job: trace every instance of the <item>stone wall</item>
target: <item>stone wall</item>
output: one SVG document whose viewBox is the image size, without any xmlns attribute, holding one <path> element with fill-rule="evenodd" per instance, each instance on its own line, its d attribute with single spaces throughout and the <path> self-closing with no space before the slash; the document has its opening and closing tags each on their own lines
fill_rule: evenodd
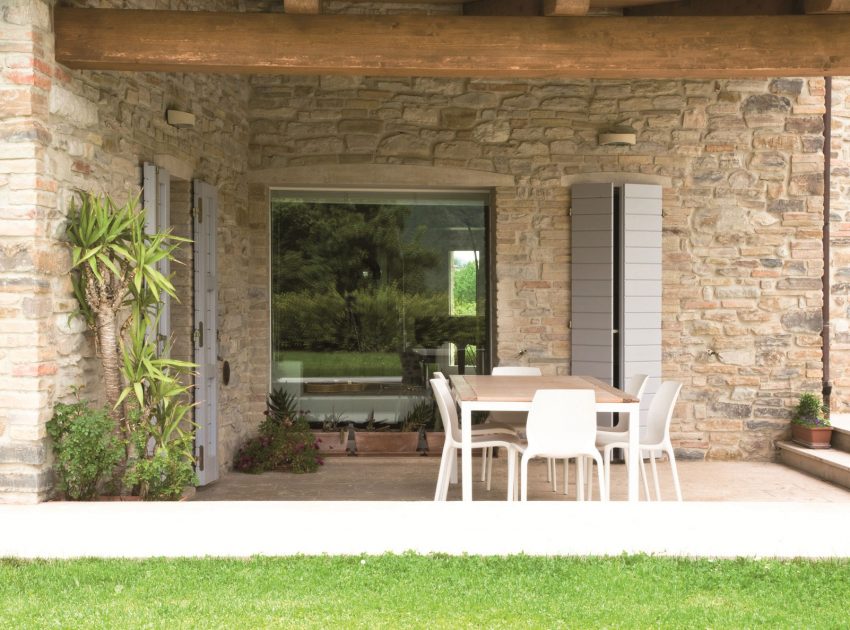
<svg viewBox="0 0 850 630">
<path fill-rule="evenodd" d="M 798 391 L 819 389 L 822 366 L 819 332 L 821 324 L 822 124 L 824 86 L 822 80 L 624 81 L 515 81 L 342 77 L 256 77 L 252 78 L 250 169 L 273 180 L 275 172 L 306 166 L 369 164 L 392 164 L 471 169 L 514 175 L 515 186 L 496 189 L 497 355 L 504 362 L 529 361 L 551 372 L 565 372 L 569 365 L 569 182 L 602 177 L 664 182 L 664 375 L 686 384 L 674 420 L 674 439 L 683 457 L 772 459 L 774 439 L 786 434 L 790 410 Z M 597 133 L 616 123 L 636 128 L 639 143 L 633 148 L 598 147 Z"/>
<path fill-rule="evenodd" d="M 834 78 L 833 85 L 831 176 L 831 207 L 830 220 L 831 242 L 831 299 L 830 308 L 831 330 L 830 377 L 833 387 L 831 404 L 833 412 L 850 413 L 850 78 Z"/>
<path fill-rule="evenodd" d="M 261 414 L 263 403 L 252 376 L 260 373 L 264 392 L 267 384 L 267 344 L 263 335 L 245 335 L 245 328 L 253 313 L 266 311 L 265 248 L 257 246 L 266 236 L 253 234 L 262 227 L 247 208 L 247 105 L 250 89 L 247 78 L 204 75 L 70 71 L 54 62 L 49 0 L 10 0 L 0 10 L 3 44 L 1 51 L 0 98 L 4 114 L 0 129 L 0 280 L 3 284 L 0 341 L 0 501 L 34 501 L 43 499 L 50 489 L 49 449 L 45 441 L 45 426 L 55 401 L 69 398 L 73 386 L 85 386 L 81 395 L 102 402 L 99 367 L 91 337 L 70 314 L 76 309 L 68 274 L 70 258 L 67 246 L 62 243 L 66 216 L 76 190 L 107 192 L 120 202 L 140 191 L 142 161 L 179 164 L 218 188 L 220 207 L 219 253 L 222 296 L 220 303 L 220 356 L 232 362 L 235 378 L 221 392 L 220 463 L 228 466 L 234 441 L 227 432 L 244 417 Z M 196 128 L 182 131 L 165 124 L 165 110 L 172 107 L 195 113 Z M 175 333 L 184 334 L 185 322 L 179 322 Z M 186 2 L 175 2 L 173 8 L 186 8 Z"/>
</svg>

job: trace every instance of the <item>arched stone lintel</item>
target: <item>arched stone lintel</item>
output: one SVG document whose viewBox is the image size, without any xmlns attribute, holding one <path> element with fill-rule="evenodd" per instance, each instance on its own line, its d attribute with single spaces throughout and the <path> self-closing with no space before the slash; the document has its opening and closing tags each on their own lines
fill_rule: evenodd
<svg viewBox="0 0 850 630">
<path fill-rule="evenodd" d="M 658 175 L 635 173 L 611 172 L 597 172 L 593 173 L 580 173 L 561 176 L 561 186 L 568 187 L 580 183 L 613 183 L 614 185 L 633 184 L 653 184 L 662 186 L 664 188 L 672 188 L 673 184 L 672 178 Z"/>
<path fill-rule="evenodd" d="M 516 185 L 515 176 L 477 170 L 460 168 L 385 164 L 332 164 L 265 169 L 249 173 L 249 181 L 275 187 L 297 187 L 389 188 L 457 189 L 511 187 Z"/>
</svg>

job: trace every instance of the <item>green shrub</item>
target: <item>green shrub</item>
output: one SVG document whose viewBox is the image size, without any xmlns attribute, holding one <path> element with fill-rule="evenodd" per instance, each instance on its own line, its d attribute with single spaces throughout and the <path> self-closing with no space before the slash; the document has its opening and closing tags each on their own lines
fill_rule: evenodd
<svg viewBox="0 0 850 630">
<path fill-rule="evenodd" d="M 163 444 L 150 447 L 147 443 L 150 439 L 145 431 L 138 431 L 133 435 L 137 452 L 147 452 L 147 456 L 134 461 L 124 477 L 125 484 L 130 487 L 138 487 L 140 496 L 145 500 L 178 500 L 182 495 L 185 488 L 197 484 L 197 477 L 194 470 L 193 459 L 187 456 L 187 451 L 191 454 L 192 436 L 187 434 Z"/>
<path fill-rule="evenodd" d="M 234 467 L 237 471 L 256 474 L 271 470 L 279 470 L 297 473 L 315 472 L 323 463 L 318 450 L 318 446 L 305 415 L 295 412 L 293 402 L 287 392 L 277 389 L 269 395 L 267 400 L 266 419 L 260 424 L 259 435 L 248 440 L 240 448 L 234 460 Z"/>
<path fill-rule="evenodd" d="M 104 482 L 112 477 L 113 472 L 124 456 L 124 445 L 113 433 L 115 425 L 106 408 L 92 409 L 88 401 L 79 401 L 72 404 L 56 403 L 53 417 L 47 424 L 47 432 L 52 439 L 55 459 L 56 487 L 70 500 L 90 500 L 97 496 Z"/>
<path fill-rule="evenodd" d="M 828 427 L 832 426 L 827 417 L 829 411 L 827 407 L 822 404 L 820 397 L 813 393 L 808 392 L 802 394 L 794 411 L 792 423 L 811 428 Z"/>
</svg>

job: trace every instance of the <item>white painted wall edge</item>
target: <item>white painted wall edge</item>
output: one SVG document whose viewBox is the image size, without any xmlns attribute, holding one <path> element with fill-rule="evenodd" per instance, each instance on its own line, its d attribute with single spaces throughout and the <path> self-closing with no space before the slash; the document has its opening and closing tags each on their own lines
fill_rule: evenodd
<svg viewBox="0 0 850 630">
<path fill-rule="evenodd" d="M 494 502 L 464 503 L 400 502 L 205 502 L 171 503 L 79 503 L 51 502 L 29 506 L 0 506 L 0 557 L 41 558 L 105 557 L 230 557 L 335 554 L 355 555 L 405 552 L 498 555 L 525 553 L 531 555 L 599 556 L 642 553 L 655 555 L 697 557 L 794 557 L 823 558 L 850 557 L 850 536 L 805 536 L 815 522 L 820 532 L 843 531 L 850 519 L 850 503 L 585 503 L 532 502 L 527 504 Z M 146 534 L 167 522 L 171 531 L 194 531 L 191 537 L 152 537 Z M 446 519 L 453 523 L 451 539 L 444 536 Z"/>
</svg>

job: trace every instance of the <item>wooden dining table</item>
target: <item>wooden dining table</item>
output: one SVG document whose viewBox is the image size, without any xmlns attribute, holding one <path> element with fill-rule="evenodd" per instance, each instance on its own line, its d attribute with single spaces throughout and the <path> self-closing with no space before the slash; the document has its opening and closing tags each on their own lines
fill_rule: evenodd
<svg viewBox="0 0 850 630">
<path fill-rule="evenodd" d="M 455 398 L 461 409 L 461 467 L 462 501 L 472 501 L 472 412 L 477 411 L 529 411 L 534 394 L 541 389 L 591 389 L 596 393 L 596 412 L 613 412 L 627 415 L 630 429 L 627 433 L 629 461 L 639 462 L 639 420 L 640 404 L 637 398 L 594 377 L 574 375 L 570 376 L 529 376 L 454 375 L 450 377 L 453 386 Z M 628 467 L 628 501 L 638 501 L 638 465 Z M 564 421 L 569 422 L 569 410 L 564 410 Z"/>
</svg>

